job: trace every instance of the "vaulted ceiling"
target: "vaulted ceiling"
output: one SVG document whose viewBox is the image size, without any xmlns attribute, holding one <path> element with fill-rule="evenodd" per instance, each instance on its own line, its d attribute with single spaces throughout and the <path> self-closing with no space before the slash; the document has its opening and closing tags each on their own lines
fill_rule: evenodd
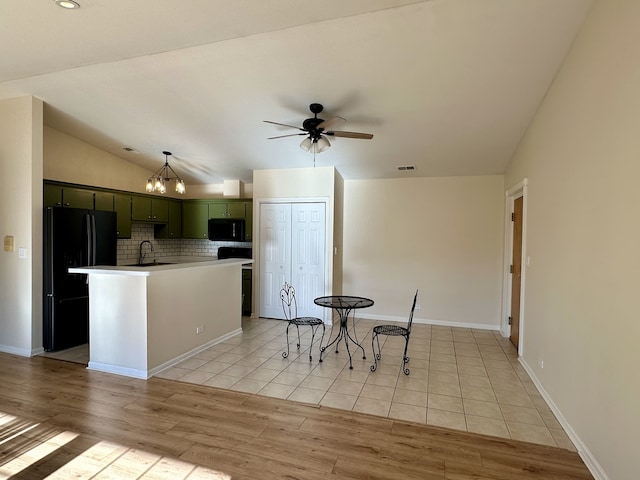
<svg viewBox="0 0 640 480">
<path fill-rule="evenodd" d="M 78 0 L 82 8 L 66 11 L 50 0 L 0 2 L 0 99 L 32 94 L 45 102 L 45 124 L 154 171 L 164 162 L 163 150 L 171 150 L 176 158 L 170 162 L 188 183 L 220 183 L 224 178 L 251 182 L 253 169 L 311 167 L 314 156 L 299 148 L 301 135 L 267 141 L 268 137 L 300 132 L 262 122 L 266 119 L 298 127 L 310 115 L 309 104 L 316 101 L 324 105 L 323 119 L 338 115 L 348 120 L 335 129 L 371 133 L 373 140 L 330 138 L 333 147 L 315 157 L 316 166 L 334 165 L 346 179 L 502 174 L 587 15 L 594 0 L 347 0 L 320 2 L 301 0 L 192 0 L 184 3 L 173 0 Z M 398 172 L 399 165 L 416 165 L 415 172 Z"/>
</svg>

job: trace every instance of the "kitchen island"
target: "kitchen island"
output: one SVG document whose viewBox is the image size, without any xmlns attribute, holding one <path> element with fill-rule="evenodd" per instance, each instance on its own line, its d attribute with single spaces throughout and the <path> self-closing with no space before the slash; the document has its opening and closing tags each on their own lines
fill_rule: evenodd
<svg viewBox="0 0 640 480">
<path fill-rule="evenodd" d="M 242 265 L 253 263 L 247 259 L 227 259 L 176 264 L 105 266 L 70 268 L 69 273 L 88 274 L 89 290 L 89 369 L 97 370 L 145 379 L 209 347 L 241 332 L 242 276 Z"/>
</svg>

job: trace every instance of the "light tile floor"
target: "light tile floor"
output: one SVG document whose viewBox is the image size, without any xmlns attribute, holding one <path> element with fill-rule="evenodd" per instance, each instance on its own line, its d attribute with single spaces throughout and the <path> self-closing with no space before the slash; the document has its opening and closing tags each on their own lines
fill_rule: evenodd
<svg viewBox="0 0 640 480">
<path fill-rule="evenodd" d="M 207 349 L 173 367 L 159 373 L 157 377 L 297 401 L 472 432 L 560 447 L 575 451 L 572 443 L 518 360 L 515 347 L 497 332 L 473 329 L 414 324 L 409 345 L 410 375 L 406 376 L 399 370 L 405 340 L 401 337 L 381 337 L 382 357 L 375 372 L 369 371 L 373 360 L 371 349 L 371 331 L 376 321 L 356 319 L 354 331 L 364 348 L 367 358 L 362 360 L 362 351 L 352 351 L 353 369 L 349 369 L 348 355 L 342 342 L 337 355 L 334 348 L 326 351 L 320 364 L 317 338 L 312 352 L 313 360 L 309 362 L 308 349 L 311 335 L 308 327 L 301 329 L 302 344 L 300 354 L 296 349 L 296 339 L 290 330 L 290 355 L 286 359 L 281 355 L 286 347 L 285 333 L 286 323 L 278 320 L 243 318 L 243 333 Z M 322 343 L 327 344 L 330 327 Z"/>
</svg>

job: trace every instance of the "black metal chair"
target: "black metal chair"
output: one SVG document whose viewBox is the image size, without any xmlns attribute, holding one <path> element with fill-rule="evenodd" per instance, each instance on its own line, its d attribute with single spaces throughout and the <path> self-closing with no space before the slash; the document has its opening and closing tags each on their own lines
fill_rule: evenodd
<svg viewBox="0 0 640 480">
<path fill-rule="evenodd" d="M 413 316 L 417 300 L 418 290 L 416 290 L 407 325 L 405 328 L 397 325 L 378 325 L 373 328 L 372 337 L 372 347 L 374 358 L 374 363 L 370 368 L 372 372 L 376 371 L 378 362 L 381 358 L 381 351 L 378 336 L 380 335 L 393 336 L 403 336 L 405 340 L 405 345 L 401 367 L 405 375 L 409 375 L 410 371 L 406 366 L 410 359 L 407 355 L 408 346 L 409 342 L 412 324 Z M 377 343 L 377 354 L 375 347 Z"/>
<path fill-rule="evenodd" d="M 304 326 L 310 326 L 312 334 L 311 337 L 311 343 L 309 349 L 309 360 L 312 360 L 311 350 L 312 350 L 314 339 L 317 330 L 321 325 L 323 330 L 322 337 L 319 343 L 321 347 L 325 332 L 325 327 L 324 323 L 320 318 L 312 317 L 297 317 L 297 304 L 295 290 L 293 286 L 285 282 L 281 290 L 280 294 L 285 317 L 288 322 L 286 330 L 287 344 L 287 351 L 282 353 L 283 358 L 287 358 L 290 352 L 289 347 L 289 339 L 288 335 L 290 326 L 295 324 L 298 337 L 297 348 L 299 352 L 301 344 L 299 327 Z"/>
</svg>

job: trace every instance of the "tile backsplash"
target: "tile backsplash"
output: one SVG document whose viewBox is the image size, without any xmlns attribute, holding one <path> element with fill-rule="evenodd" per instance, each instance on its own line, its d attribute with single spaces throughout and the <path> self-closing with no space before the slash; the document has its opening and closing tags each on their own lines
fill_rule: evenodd
<svg viewBox="0 0 640 480">
<path fill-rule="evenodd" d="M 251 242 L 228 242 L 193 239 L 154 239 L 154 224 L 138 223 L 132 223 L 131 239 L 117 239 L 117 257 L 118 263 L 130 263 L 138 261 L 140 249 L 140 243 L 145 240 L 150 240 L 154 247 L 154 252 L 150 252 L 148 246 L 143 247 L 147 259 L 180 256 L 200 256 L 204 257 L 213 256 L 217 256 L 217 251 L 220 246 L 251 247 Z"/>
</svg>

